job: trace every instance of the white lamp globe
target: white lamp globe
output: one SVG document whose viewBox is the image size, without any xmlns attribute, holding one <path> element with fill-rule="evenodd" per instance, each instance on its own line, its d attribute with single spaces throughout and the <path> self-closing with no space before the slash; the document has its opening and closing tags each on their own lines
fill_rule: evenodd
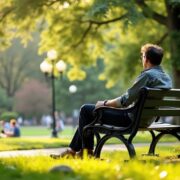
<svg viewBox="0 0 180 180">
<path fill-rule="evenodd" d="M 52 65 L 48 63 L 48 62 L 44 60 L 40 65 L 40 70 L 44 73 L 51 73 L 52 71 Z"/>
<path fill-rule="evenodd" d="M 69 86 L 69 92 L 71 93 L 75 93 L 77 90 L 77 86 L 73 85 Z"/>
<path fill-rule="evenodd" d="M 66 69 L 66 63 L 62 60 L 61 60 L 57 62 L 56 65 L 57 70 L 61 73 L 65 71 Z"/>
<path fill-rule="evenodd" d="M 53 60 L 57 58 L 57 51 L 53 49 L 47 52 L 47 57 L 51 60 Z"/>
</svg>

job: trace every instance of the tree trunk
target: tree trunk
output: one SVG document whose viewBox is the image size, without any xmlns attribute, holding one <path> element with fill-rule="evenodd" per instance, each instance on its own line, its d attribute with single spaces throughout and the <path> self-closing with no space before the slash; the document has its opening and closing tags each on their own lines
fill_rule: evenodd
<svg viewBox="0 0 180 180">
<path fill-rule="evenodd" d="M 180 3 L 174 4 L 176 3 L 173 3 L 168 0 L 166 0 L 166 5 L 168 16 L 168 27 L 170 38 L 170 48 L 171 54 L 172 66 L 174 81 L 174 87 L 180 89 L 180 52 L 179 54 L 180 50 Z"/>
<path fill-rule="evenodd" d="M 180 89 L 180 70 L 179 70 L 174 67 L 173 70 L 174 86 L 174 88 Z"/>
<path fill-rule="evenodd" d="M 176 88 L 180 89 L 180 51 L 180 3 L 173 3 L 168 0 L 165 0 L 166 4 L 167 11 L 168 15 L 168 27 L 170 38 L 170 49 L 172 64 L 173 76 L 174 84 L 174 88 Z M 180 122 L 180 117 L 176 117 L 173 119 L 173 123 L 175 124 L 179 124 Z"/>
</svg>

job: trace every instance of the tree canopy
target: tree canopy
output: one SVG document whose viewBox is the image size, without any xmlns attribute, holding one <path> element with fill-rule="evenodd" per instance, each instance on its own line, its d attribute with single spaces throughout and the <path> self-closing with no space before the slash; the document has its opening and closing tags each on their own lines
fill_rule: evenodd
<svg viewBox="0 0 180 180">
<path fill-rule="evenodd" d="M 41 40 L 39 46 L 39 53 L 42 54 L 51 49 L 57 50 L 59 55 L 58 59 L 63 59 L 70 64 L 68 75 L 70 79 L 81 79 L 85 77 L 82 71 L 84 66 L 95 64 L 98 58 L 103 58 L 106 66 L 104 73 L 100 75 L 100 79 L 108 80 L 107 86 L 110 87 L 122 79 L 126 80 L 135 75 L 140 68 L 138 63 L 140 46 L 145 43 L 150 42 L 162 45 L 166 51 L 165 58 L 165 65 L 171 65 L 169 69 L 173 71 L 175 84 L 176 88 L 180 86 L 179 78 L 180 72 L 180 56 L 178 52 L 180 51 L 180 21 L 179 17 L 180 13 L 180 2 L 177 0 L 161 0 L 157 1 L 143 0 L 55 0 L 1 0 L 0 5 L 0 48 L 2 49 L 8 46 L 12 38 L 16 37 L 20 37 L 25 45 L 32 37 L 32 32 L 39 30 L 41 36 Z"/>
</svg>

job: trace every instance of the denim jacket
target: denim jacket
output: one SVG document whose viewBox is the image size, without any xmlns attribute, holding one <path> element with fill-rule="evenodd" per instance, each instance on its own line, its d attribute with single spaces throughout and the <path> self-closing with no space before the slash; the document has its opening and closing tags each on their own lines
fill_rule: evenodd
<svg viewBox="0 0 180 180">
<path fill-rule="evenodd" d="M 139 75 L 134 83 L 131 88 L 128 89 L 126 93 L 121 96 L 117 98 L 117 103 L 119 106 L 120 107 L 126 107 L 135 103 L 138 98 L 140 89 L 145 86 L 151 88 L 170 89 L 172 88 L 172 81 L 170 77 L 165 73 L 161 67 L 162 66 L 154 66 L 154 67 L 147 69 L 141 72 L 141 74 Z M 134 119 L 131 113 L 130 117 L 132 120 Z M 148 125 L 150 124 L 149 122 Z M 152 122 L 151 120 L 150 122 Z"/>
</svg>

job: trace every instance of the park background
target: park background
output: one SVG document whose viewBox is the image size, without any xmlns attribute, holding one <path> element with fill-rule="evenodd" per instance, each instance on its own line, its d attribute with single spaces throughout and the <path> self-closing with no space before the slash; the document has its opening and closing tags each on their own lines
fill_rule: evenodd
<svg viewBox="0 0 180 180">
<path fill-rule="evenodd" d="M 0 44 L 0 67 L 0 107 L 1 119 L 9 112 L 15 112 L 25 120 L 28 124 L 42 124 L 41 120 L 42 116 L 51 114 L 52 105 L 51 92 L 51 78 L 44 78 L 44 74 L 40 71 L 39 67 L 44 59 L 49 63 L 51 63 L 47 56 L 47 52 L 53 49 L 58 53 L 55 60 L 57 62 L 61 59 L 66 63 L 67 67 L 61 76 L 55 71 L 53 76 L 57 77 L 55 84 L 55 98 L 56 110 L 68 117 L 72 117 L 74 110 L 78 110 L 83 103 L 94 103 L 98 100 L 109 99 L 121 95 L 133 82 L 142 69 L 140 59 L 140 47 L 146 43 L 154 43 L 160 45 L 164 48 L 165 52 L 163 64 L 166 72 L 169 73 L 173 80 L 174 87 L 178 88 L 180 85 L 179 79 L 180 70 L 179 51 L 180 47 L 179 22 L 179 1 L 174 0 L 146 1 L 142 0 L 130 1 L 117 0 L 109 1 L 93 1 L 89 0 L 79 1 L 56 1 L 34 0 L 30 1 L 26 0 L 20 1 L 5 0 L 1 1 L 0 35 L 1 39 Z M 77 89 L 73 94 L 69 90 L 70 85 L 75 85 Z"/>
<path fill-rule="evenodd" d="M 51 136 L 51 129 L 42 123 L 42 117 L 52 113 L 52 99 L 51 94 L 52 89 L 50 76 L 46 78 L 40 70 L 40 64 L 45 60 L 50 63 L 46 53 L 54 49 L 57 53 L 56 63 L 61 59 L 66 63 L 67 67 L 65 72 L 59 76 L 57 70 L 53 75 L 56 77 L 55 82 L 55 98 L 56 110 L 60 116 L 64 121 L 66 129 L 59 133 L 59 143 L 63 137 L 68 138 L 67 145 L 74 131 L 75 130 L 68 125 L 72 125 L 73 114 L 74 110 L 78 110 L 83 103 L 94 103 L 98 100 L 110 99 L 121 95 L 131 85 L 135 78 L 142 70 L 140 58 L 140 47 L 146 43 L 154 43 L 163 47 L 165 51 L 163 66 L 166 72 L 169 73 L 173 80 L 173 86 L 180 89 L 180 21 L 179 17 L 180 13 L 180 4 L 179 0 L 131 0 L 127 1 L 123 0 L 0 0 L 0 116 L 1 120 L 8 120 L 13 117 L 23 119 L 21 126 L 22 136 Z M 161 162 L 159 159 L 146 164 L 146 169 L 153 169 L 146 172 L 147 176 L 143 175 L 141 171 L 143 163 L 136 162 L 128 165 L 123 169 L 123 163 L 119 165 L 119 161 L 122 162 L 127 157 L 122 154 L 108 155 L 106 156 L 113 161 L 111 167 L 108 162 L 94 162 L 93 160 L 88 164 L 84 161 L 79 161 L 75 162 L 62 160 L 57 162 L 70 165 L 74 163 L 78 164 L 75 177 L 95 179 L 101 178 L 106 179 L 114 177 L 116 179 L 130 178 L 141 179 L 148 179 L 148 177 L 174 179 L 178 178 L 178 165 L 171 164 L 166 166 L 160 166 Z M 41 157 L 37 157 L 37 163 L 33 164 L 34 159 L 15 159 L 2 161 L 2 172 L 10 171 L 10 176 L 7 176 L 3 173 L 5 179 L 16 177 L 24 178 L 23 172 L 28 177 L 44 177 L 41 172 L 46 172 L 54 163 L 47 158 Z M 22 139 L 10 141 L 10 145 L 15 145 L 15 149 L 27 148 L 28 143 L 32 145 L 28 148 L 38 148 L 37 138 L 33 143 Z M 169 147 L 162 148 L 162 154 L 167 157 L 169 152 L 178 154 L 179 150 L 179 145 L 177 148 Z M 73 85 L 77 86 L 77 90 L 73 93 L 69 91 L 69 87 Z M 98 173 L 95 171 L 97 166 L 93 167 L 94 163 L 98 163 L 101 168 Z M 44 160 L 48 162 L 47 167 L 42 166 Z M 38 163 L 42 165 L 40 169 L 37 168 Z M 55 144 L 57 140 L 49 139 Z M 29 161 L 27 168 L 23 165 Z M 14 149 L 14 147 L 9 147 L 6 149 Z M 96 172 L 97 177 L 91 173 Z M 107 168 L 110 173 L 106 174 Z M 40 147 L 50 147 L 50 145 Z M 7 146 L 2 146 L 5 150 Z M 85 164 L 87 168 L 82 168 Z M 3 167 L 4 162 L 7 166 Z M 11 170 L 15 167 L 16 171 Z M 70 174 L 70 178 L 74 175 Z"/>
</svg>

